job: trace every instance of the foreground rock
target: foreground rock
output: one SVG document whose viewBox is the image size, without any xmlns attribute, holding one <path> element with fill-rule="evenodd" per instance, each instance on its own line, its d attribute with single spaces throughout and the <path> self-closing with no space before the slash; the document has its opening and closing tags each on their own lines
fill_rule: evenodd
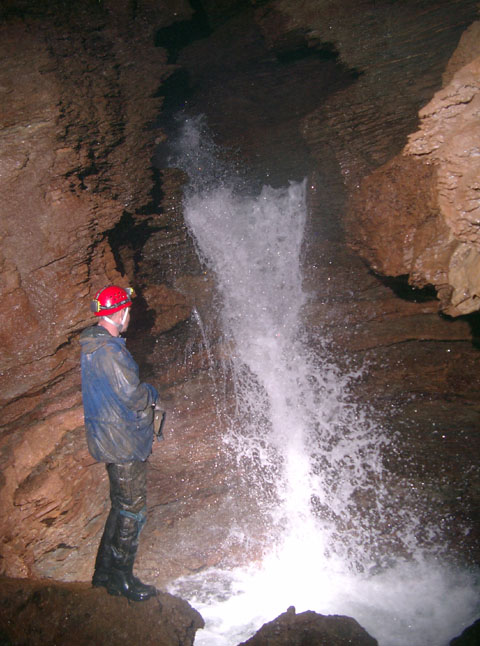
<svg viewBox="0 0 480 646">
<path fill-rule="evenodd" d="M 287 611 L 271 622 L 266 624 L 251 638 L 237 646 L 364 646 L 378 646 L 377 640 L 370 636 L 358 623 L 355 619 L 349 617 L 336 615 L 326 616 L 310 611 L 296 614 L 294 607 L 290 607 Z M 450 646 L 477 646 L 480 642 L 480 620 L 477 620 L 473 625 L 465 629 L 460 636 L 456 637 L 450 642 Z"/>
<path fill-rule="evenodd" d="M 299 646 L 307 644 L 313 644 L 333 646 L 377 646 L 378 642 L 373 638 L 352 618 L 340 616 L 324 616 L 311 611 L 307 611 L 297 615 L 294 608 L 290 607 L 287 612 L 281 615 L 273 621 L 263 626 L 252 638 L 238 646 Z"/>
<path fill-rule="evenodd" d="M 480 643 L 480 619 L 478 619 L 473 625 L 465 629 L 460 636 L 457 637 L 450 642 L 450 646 L 475 646 Z"/>
<path fill-rule="evenodd" d="M 88 584 L 21 580 L 1 577 L 0 582 L 0 645 L 5 646 L 19 646 L 25 644 L 32 646 L 111 646 L 129 646 L 139 644 L 143 646 L 193 646 L 196 632 L 204 627 L 202 616 L 184 600 L 160 591 L 158 596 L 143 603 L 130 603 L 126 599 L 110 596 L 102 589 L 94 589 Z M 310 610 L 297 615 L 293 606 L 284 613 L 264 626 L 252 637 L 237 646 L 323 646 L 378 646 L 377 640 L 370 636 L 353 618 L 334 615 L 325 617 Z M 450 642 L 452 646 L 473 646 L 478 644 L 480 624 L 479 620 Z"/>
<path fill-rule="evenodd" d="M 118 646 L 137 644 L 144 646 L 192 646 L 196 630 L 203 627 L 203 621 L 200 615 L 183 600 L 164 593 L 143 603 L 129 603 L 126 599 L 109 596 L 103 589 L 94 589 L 85 584 L 47 584 L 43 582 L 32 582 L 2 578 L 0 582 L 0 643 L 7 645 L 26 644 L 33 646 L 65 645 L 74 646 L 98 646 L 114 644 Z"/>
</svg>

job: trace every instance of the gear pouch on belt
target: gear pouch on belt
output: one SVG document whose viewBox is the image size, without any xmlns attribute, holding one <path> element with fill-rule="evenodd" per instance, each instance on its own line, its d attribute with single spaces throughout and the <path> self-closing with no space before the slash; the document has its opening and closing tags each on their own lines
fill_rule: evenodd
<svg viewBox="0 0 480 646">
<path fill-rule="evenodd" d="M 153 425 L 154 429 L 154 433 L 158 441 L 163 440 L 163 428 L 165 413 L 159 409 L 154 409 L 154 420 Z"/>
</svg>

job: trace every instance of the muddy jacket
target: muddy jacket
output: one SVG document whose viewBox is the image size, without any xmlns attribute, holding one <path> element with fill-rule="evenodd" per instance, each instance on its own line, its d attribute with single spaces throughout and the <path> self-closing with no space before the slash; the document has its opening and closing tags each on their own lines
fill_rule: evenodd
<svg viewBox="0 0 480 646">
<path fill-rule="evenodd" d="M 132 356 L 125 346 L 125 339 L 111 335 L 104 327 L 96 325 L 83 331 L 80 337 L 81 350 L 82 390 L 87 441 L 90 453 L 96 460 L 109 463 L 121 463 L 133 460 L 144 460 L 150 455 L 153 437 L 153 407 L 158 395 L 154 387 L 139 380 L 138 367 Z"/>
</svg>

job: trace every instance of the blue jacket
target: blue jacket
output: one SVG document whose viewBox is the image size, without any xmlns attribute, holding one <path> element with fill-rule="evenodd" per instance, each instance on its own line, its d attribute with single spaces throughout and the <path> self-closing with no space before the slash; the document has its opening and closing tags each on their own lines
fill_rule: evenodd
<svg viewBox="0 0 480 646">
<path fill-rule="evenodd" d="M 80 337 L 83 405 L 88 448 L 92 456 L 99 461 L 109 463 L 120 463 L 136 460 L 146 460 L 151 452 L 153 437 L 153 408 L 158 396 L 156 389 L 149 384 L 140 382 L 137 365 L 125 344 L 125 339 L 113 336 L 102 326 L 95 325 L 84 330 Z"/>
</svg>

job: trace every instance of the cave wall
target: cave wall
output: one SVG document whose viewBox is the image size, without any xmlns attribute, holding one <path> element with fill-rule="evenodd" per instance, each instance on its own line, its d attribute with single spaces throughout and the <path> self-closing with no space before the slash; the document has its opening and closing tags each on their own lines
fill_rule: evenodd
<svg viewBox="0 0 480 646">
<path fill-rule="evenodd" d="M 478 15 L 475 3 L 458 0 L 454 2 L 415 0 L 379 3 L 369 0 L 358 2 L 290 2 L 286 0 L 279 0 L 257 9 L 257 19 L 272 50 L 284 43 L 287 34 L 302 34 L 310 49 L 337 54 L 339 63 L 348 69 L 354 80 L 346 86 L 325 95 L 302 121 L 300 128 L 315 161 L 315 172 L 312 179 L 321 195 L 322 208 L 344 222 L 346 203 L 357 190 L 362 179 L 400 152 L 406 143 L 407 135 L 415 130 L 418 120 L 418 112 L 430 99 L 435 90 L 440 88 L 442 75 L 462 33 Z"/>
<path fill-rule="evenodd" d="M 122 218 L 142 211 L 144 226 L 158 227 L 159 215 L 151 205 L 154 180 L 151 159 L 155 145 L 163 136 L 155 124 L 162 100 L 156 91 L 172 69 L 166 63 L 166 51 L 154 46 L 154 29 L 191 11 L 187 2 L 85 2 L 6 2 L 1 4 L 0 57 L 1 128 L 0 133 L 0 265 L 2 273 L 0 307 L 0 341 L 2 349 L 0 373 L 0 399 L 2 410 L 0 451 L 2 467 L 0 494 L 3 573 L 30 577 L 39 572 L 53 576 L 66 555 L 78 555 L 77 546 L 99 532 L 106 489 L 103 471 L 95 467 L 86 450 L 80 392 L 78 333 L 94 320 L 88 306 L 95 291 L 109 282 L 140 287 L 132 257 L 111 245 L 112 233 Z M 165 298 L 163 329 L 176 323 Z M 74 578 L 82 578 L 82 558 L 68 566 Z"/>
<path fill-rule="evenodd" d="M 474 22 L 463 34 L 443 76 L 443 86 L 419 112 L 420 124 L 412 133 L 402 151 L 362 180 L 357 190 L 352 192 L 346 220 L 350 245 L 379 273 L 388 276 L 408 275 L 409 283 L 415 287 L 436 286 L 442 312 L 454 317 L 478 311 L 480 292 L 480 257 L 479 236 L 480 210 L 479 171 L 480 132 L 478 125 L 480 98 L 480 22 Z"/>
<path fill-rule="evenodd" d="M 4 2 L 0 30 L 0 91 L 2 95 L 0 240 L 2 349 L 0 376 L 2 415 L 0 454 L 2 469 L 0 484 L 2 572 L 9 575 L 88 580 L 105 513 L 107 486 L 102 468 L 89 458 L 84 439 L 78 364 L 77 334 L 91 321 L 88 304 L 95 290 L 110 281 L 139 288 L 143 309 L 154 308 L 149 325 L 150 340 L 189 317 L 191 296 L 209 305 L 212 291 L 207 279 L 187 276 L 198 271 L 182 222 L 180 196 L 183 177 L 174 169 L 163 169 L 155 176 L 151 161 L 155 146 L 165 137 L 156 120 L 162 108 L 161 84 L 178 66 L 167 62 L 167 51 L 155 45 L 155 31 L 176 21 L 189 20 L 193 11 L 187 1 L 143 2 L 85 0 L 71 5 L 61 2 Z M 453 95 L 460 124 L 475 118 L 478 73 L 470 71 L 473 42 L 467 32 L 462 47 L 456 48 L 461 35 L 477 16 L 476 2 L 330 2 L 276 0 L 248 5 L 267 47 L 275 56 L 297 41 L 335 58 L 350 79 L 321 96 L 313 110 L 299 115 L 291 131 L 298 129 L 316 163 L 312 176 L 322 181 L 317 200 L 311 195 L 313 212 L 342 220 L 351 246 L 380 274 L 407 274 L 420 285 L 448 286 L 448 266 L 458 243 L 442 211 L 438 168 L 443 159 L 434 137 L 436 111 L 427 102 L 448 103 Z M 182 421 L 194 429 L 184 433 L 193 446 L 210 427 L 192 419 L 193 398 L 178 417 L 179 437 L 171 452 L 162 504 L 176 498 L 174 476 L 179 471 L 186 498 L 200 483 L 188 473 L 190 457 L 182 449 Z M 172 359 L 162 378 L 169 383 L 188 377 L 186 367 L 173 365 L 184 349 L 171 337 Z M 222 11 L 206 1 L 213 25 L 223 25 L 244 3 L 231 2 Z M 462 243 L 475 256 L 476 242 L 474 217 Z M 217 467 L 215 452 L 208 443 L 207 456 L 192 462 L 194 470 L 208 460 Z M 333 328 L 344 314 L 327 305 Z M 157 364 L 168 359 L 164 345 L 151 360 Z M 244 133 L 254 157 L 256 132 Z M 455 100 L 467 88 L 473 88 L 470 101 Z M 408 133 L 415 133 L 421 107 L 422 126 L 406 146 Z M 147 360 L 140 344 L 136 353 L 143 369 Z M 465 196 L 476 195 L 472 178 Z M 155 201 L 152 194 L 160 184 L 163 194 Z M 207 39 L 195 52 L 211 47 Z M 439 89 L 445 69 L 445 90 Z M 462 328 L 461 339 L 470 337 Z M 357 314 L 365 318 L 365 306 Z"/>
<path fill-rule="evenodd" d="M 316 161 L 316 171 L 312 178 L 321 192 L 337 197 L 337 201 L 322 200 L 321 208 L 335 211 L 342 222 L 349 244 L 378 274 L 386 276 L 407 276 L 414 287 L 436 286 L 441 310 L 452 317 L 477 311 L 480 291 L 478 233 L 480 198 L 478 186 L 478 100 L 480 35 L 477 5 L 467 2 L 425 2 L 414 0 L 404 3 L 373 3 L 366 0 L 359 3 L 294 3 L 280 0 L 257 11 L 257 18 L 271 47 L 275 49 L 287 33 L 302 32 L 311 48 L 324 48 L 327 43 L 338 53 L 340 61 L 359 76 L 354 83 L 331 94 L 303 120 L 302 133 Z M 336 176 L 326 169 L 337 163 L 340 173 Z"/>
</svg>

